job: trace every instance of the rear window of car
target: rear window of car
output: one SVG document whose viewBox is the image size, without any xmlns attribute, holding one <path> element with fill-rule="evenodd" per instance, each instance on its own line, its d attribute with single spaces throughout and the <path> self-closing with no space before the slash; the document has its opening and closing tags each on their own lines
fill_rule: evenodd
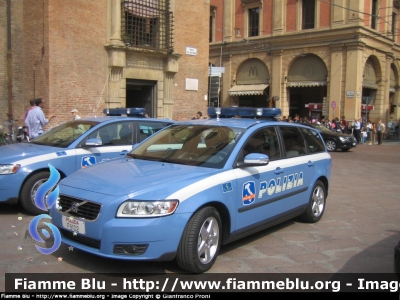
<svg viewBox="0 0 400 300">
<path fill-rule="evenodd" d="M 285 156 L 288 158 L 293 157 L 302 156 L 307 154 L 306 146 L 303 138 L 297 127 L 287 126 L 280 126 L 280 130 L 282 135 L 283 142 L 285 147 Z"/>
<path fill-rule="evenodd" d="M 300 130 L 306 141 L 308 145 L 309 149 L 311 153 L 316 153 L 325 152 L 325 146 L 323 141 L 320 135 L 317 131 L 306 128 L 300 128 Z"/>
<path fill-rule="evenodd" d="M 139 121 L 139 127 L 140 131 L 139 138 L 139 142 L 143 142 L 142 141 L 156 132 L 164 128 L 166 124 L 161 123 L 159 122 L 143 121 Z"/>
</svg>

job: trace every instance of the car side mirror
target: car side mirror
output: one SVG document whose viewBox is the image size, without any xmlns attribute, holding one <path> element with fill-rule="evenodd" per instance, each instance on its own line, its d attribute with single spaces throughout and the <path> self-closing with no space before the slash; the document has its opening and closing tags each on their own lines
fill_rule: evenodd
<svg viewBox="0 0 400 300">
<path fill-rule="evenodd" d="M 86 147 L 92 147 L 101 146 L 102 144 L 102 140 L 98 138 L 91 138 L 87 140 L 83 143 L 83 145 L 81 146 Z"/>
<path fill-rule="evenodd" d="M 268 165 L 269 161 L 269 159 L 268 155 L 260 153 L 250 153 L 244 157 L 244 161 L 237 164 L 238 167 L 258 166 L 261 166 Z"/>
</svg>

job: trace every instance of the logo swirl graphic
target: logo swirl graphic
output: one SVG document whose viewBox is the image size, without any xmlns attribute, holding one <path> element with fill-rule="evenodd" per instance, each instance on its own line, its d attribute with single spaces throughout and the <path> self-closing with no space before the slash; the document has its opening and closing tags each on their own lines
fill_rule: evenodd
<svg viewBox="0 0 400 300">
<path fill-rule="evenodd" d="M 56 202 L 59 195 L 59 191 L 58 182 L 60 179 L 60 174 L 53 166 L 49 164 L 50 176 L 48 180 L 41 185 L 39 187 L 35 195 L 35 205 L 39 208 L 43 210 L 47 210 L 51 208 Z M 47 255 L 52 253 L 60 247 L 61 243 L 61 235 L 57 227 L 52 224 L 47 222 L 42 222 L 48 226 L 52 233 L 54 237 L 54 243 L 52 247 L 46 248 L 36 245 L 35 246 L 41 253 Z M 45 243 L 38 231 L 38 225 L 41 219 L 51 219 L 51 216 L 46 214 L 42 214 L 33 218 L 29 225 L 29 232 L 32 238 L 36 241 L 41 243 Z M 50 233 L 45 229 L 41 229 L 41 233 L 47 238 L 50 238 Z"/>
<path fill-rule="evenodd" d="M 45 224 L 52 230 L 54 238 L 54 245 L 50 248 L 46 248 L 36 245 L 35 246 L 42 254 L 46 254 L 47 255 L 52 253 L 58 249 L 60 247 L 61 243 L 61 236 L 57 227 L 52 224 L 47 222 L 42 222 Z M 40 236 L 37 228 L 38 224 L 41 219 L 51 219 L 50 215 L 42 214 L 33 219 L 30 224 L 29 227 L 29 231 L 31 235 L 34 240 L 41 243 L 45 243 L 45 241 Z M 41 232 L 46 238 L 50 238 L 50 234 L 49 233 L 46 229 L 42 229 Z"/>
<path fill-rule="evenodd" d="M 57 184 L 60 179 L 60 174 L 53 166 L 49 164 L 50 172 L 50 176 L 48 180 L 39 186 L 35 195 L 35 203 L 37 207 L 43 210 L 47 210 L 51 208 L 55 203 L 58 197 L 59 193 L 59 188 Z M 46 203 L 44 203 L 47 202 L 47 206 Z"/>
</svg>

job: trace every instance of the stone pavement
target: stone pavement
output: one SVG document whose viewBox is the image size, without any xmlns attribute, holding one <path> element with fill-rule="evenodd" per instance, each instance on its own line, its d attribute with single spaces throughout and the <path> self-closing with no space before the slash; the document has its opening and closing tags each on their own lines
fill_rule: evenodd
<svg viewBox="0 0 400 300">
<path fill-rule="evenodd" d="M 325 213 L 320 222 L 313 224 L 304 223 L 293 220 L 222 247 L 220 254 L 210 273 L 343 273 L 347 272 L 378 273 L 393 272 L 393 249 L 400 237 L 400 141 L 391 141 L 385 140 L 383 145 L 360 145 L 347 152 L 338 151 L 331 154 L 333 161 L 331 184 Z M 43 255 L 36 250 L 27 232 L 28 224 L 33 219 L 18 206 L 10 206 L 2 204 L 0 210 L 2 223 L 0 237 L 3 242 L 0 248 L 0 291 L 4 291 L 4 276 L 5 272 L 20 273 L 138 273 L 144 272 L 159 273 L 173 273 L 181 271 L 173 262 L 132 262 L 112 260 L 98 257 L 76 250 L 70 251 L 66 245 L 62 245 L 59 250 L 50 255 Z"/>
</svg>

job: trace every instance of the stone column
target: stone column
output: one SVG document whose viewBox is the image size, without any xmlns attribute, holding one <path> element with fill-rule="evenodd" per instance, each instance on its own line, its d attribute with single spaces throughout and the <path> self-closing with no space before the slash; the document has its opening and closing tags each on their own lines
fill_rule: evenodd
<svg viewBox="0 0 400 300">
<path fill-rule="evenodd" d="M 109 6 L 111 9 L 111 14 L 110 35 L 110 44 L 113 45 L 123 45 L 122 41 L 121 40 L 121 0 L 109 0 Z"/>
<path fill-rule="evenodd" d="M 349 5 L 348 16 L 348 23 L 363 25 L 364 19 L 364 15 L 361 13 L 364 12 L 364 0 L 352 0 L 348 1 Z"/>
<path fill-rule="evenodd" d="M 386 52 L 385 68 L 383 72 L 380 84 L 382 84 L 383 90 L 383 100 L 382 102 L 384 110 L 382 115 L 386 117 L 386 120 L 381 120 L 385 122 L 385 125 L 387 125 L 390 119 L 391 114 L 390 113 L 391 104 L 390 101 L 390 83 L 391 63 L 392 63 L 394 58 L 393 53 L 388 52 L 387 54 Z M 397 121 L 395 118 L 395 114 L 393 114 L 393 119 Z M 385 107 L 387 112 L 385 115 Z M 397 109 L 396 107 L 395 112 L 396 114 Z M 391 103 L 394 104 L 396 103 Z"/>
<path fill-rule="evenodd" d="M 331 64 L 328 76 L 330 85 L 327 106 L 328 104 L 328 119 L 331 120 L 336 117 L 340 118 L 341 115 L 345 115 L 347 117 L 345 113 L 345 100 L 346 98 L 342 96 L 345 95 L 345 91 L 343 91 L 343 70 L 344 64 L 343 60 L 344 44 L 330 46 L 331 52 Z M 336 105 L 335 109 L 332 108 L 332 101 L 335 101 Z"/>
<path fill-rule="evenodd" d="M 173 119 L 173 106 L 174 102 L 173 100 L 174 78 L 175 75 L 178 71 L 179 66 L 178 59 L 182 56 L 179 54 L 173 54 L 169 56 L 168 55 L 164 69 L 164 84 L 162 89 L 163 93 L 163 97 L 158 95 L 157 96 L 157 116 L 160 118 L 166 118 Z M 161 89 L 159 86 L 158 90 L 161 91 Z"/>
<path fill-rule="evenodd" d="M 275 50 L 270 53 L 271 56 L 272 54 L 272 66 L 270 71 L 269 69 L 270 76 L 270 80 L 269 84 L 270 90 L 270 98 L 278 96 L 280 98 L 279 99 L 276 103 L 276 107 L 278 107 L 282 109 L 283 97 L 282 92 L 284 88 L 284 80 L 282 71 L 283 51 L 281 50 Z M 287 115 L 289 111 L 285 112 Z M 282 112 L 283 114 L 283 109 Z"/>
<path fill-rule="evenodd" d="M 221 29 L 222 31 L 222 41 L 231 42 L 234 40 L 234 35 L 236 34 L 234 29 L 235 25 L 235 1 L 229 0 L 224 0 L 223 15 L 223 25 Z"/>
<path fill-rule="evenodd" d="M 361 42 L 357 42 L 355 43 L 351 43 L 345 44 L 347 48 L 346 65 L 346 80 L 344 94 L 344 114 L 347 120 L 352 120 L 352 119 L 361 117 L 361 95 L 362 91 L 363 71 L 364 68 L 363 63 L 363 51 L 365 47 L 365 44 Z"/>
<path fill-rule="evenodd" d="M 345 13 L 348 11 L 343 8 L 344 7 L 345 7 L 347 1 L 343 0 L 332 0 L 332 4 L 334 4 L 331 6 L 332 12 L 332 19 L 331 23 L 332 27 L 341 26 L 345 24 Z"/>
<path fill-rule="evenodd" d="M 123 70 L 126 66 L 126 57 L 125 46 L 121 40 L 121 0 L 108 0 L 108 6 L 110 9 L 110 37 L 109 42 L 106 46 L 108 57 L 108 62 L 109 72 L 107 76 L 108 86 L 106 100 L 106 107 L 126 107 L 126 80 L 123 76 Z"/>
<path fill-rule="evenodd" d="M 272 27 L 273 35 L 282 35 L 284 32 L 284 27 L 285 9 L 286 1 L 274 1 L 273 8 L 273 18 Z"/>
</svg>

